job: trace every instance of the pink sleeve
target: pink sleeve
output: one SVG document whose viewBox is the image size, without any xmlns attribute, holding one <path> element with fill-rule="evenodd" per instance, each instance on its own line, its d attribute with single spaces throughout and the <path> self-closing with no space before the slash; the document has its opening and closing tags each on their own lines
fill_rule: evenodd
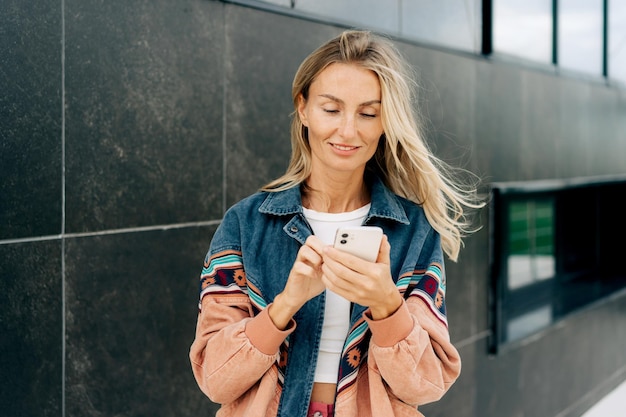
<svg viewBox="0 0 626 417">
<path fill-rule="evenodd" d="M 236 400 L 250 388 L 277 362 L 279 346 L 296 327 L 293 321 L 286 330 L 282 331 L 275 327 L 268 314 L 266 308 L 253 318 L 248 296 L 205 296 L 202 300 L 202 307 L 198 317 L 195 339 L 191 346 L 189 355 L 194 376 L 201 390 L 214 402 L 223 404 Z"/>
<path fill-rule="evenodd" d="M 405 403 L 419 405 L 439 400 L 460 375 L 461 361 L 459 353 L 450 341 L 447 326 L 437 318 L 423 300 L 417 297 L 410 297 L 393 315 L 383 320 L 375 321 L 364 314 L 372 332 L 370 347 L 369 366 L 378 372 L 393 394 Z"/>
<path fill-rule="evenodd" d="M 276 327 L 272 321 L 268 313 L 269 305 L 264 310 L 246 324 L 245 332 L 252 344 L 260 351 L 267 354 L 276 354 L 281 344 L 286 338 L 291 333 L 295 330 L 296 325 L 293 319 L 285 330 L 281 330 Z"/>
</svg>

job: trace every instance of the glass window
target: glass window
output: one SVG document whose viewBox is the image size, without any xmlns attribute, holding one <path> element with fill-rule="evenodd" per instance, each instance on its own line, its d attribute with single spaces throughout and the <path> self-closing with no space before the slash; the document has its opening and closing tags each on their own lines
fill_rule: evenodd
<svg viewBox="0 0 626 417">
<path fill-rule="evenodd" d="M 622 0 L 609 0 L 608 5 L 608 76 L 625 84 L 626 84 L 626 2 Z"/>
<path fill-rule="evenodd" d="M 493 0 L 493 51 L 513 55 L 548 64 L 552 63 L 552 43 L 553 35 L 552 12 L 552 0 L 529 0 L 525 1 L 513 0 Z"/>
<path fill-rule="evenodd" d="M 481 17 L 481 1 L 477 0 L 470 1 L 460 0 L 443 0 L 435 2 L 428 0 L 413 0 L 402 2 L 400 34 L 408 38 L 412 38 L 459 49 L 475 52 L 480 52 L 481 41 L 480 37 Z"/>
<path fill-rule="evenodd" d="M 398 29 L 399 10 L 398 9 L 398 0 L 390 0 L 386 1 L 374 0 L 342 1 L 332 0 L 296 0 L 294 9 L 299 10 L 341 22 L 351 22 L 356 23 L 359 28 L 370 28 L 391 33 L 397 33 Z"/>
<path fill-rule="evenodd" d="M 620 215 L 621 205 L 617 202 L 626 192 L 626 176 L 613 179 L 580 181 L 571 184 L 552 182 L 504 183 L 494 184 L 490 211 L 492 230 L 490 247 L 492 275 L 491 286 L 490 321 L 492 328 L 489 348 L 495 353 L 509 345 L 550 326 L 560 319 L 585 306 L 626 288 L 626 271 L 623 260 L 623 247 L 614 243 L 615 236 L 626 236 L 626 222 L 615 222 Z"/>
<path fill-rule="evenodd" d="M 550 325 L 553 320 L 553 309 L 551 305 L 544 305 L 521 315 L 510 319 L 507 323 L 507 341 L 511 342 L 517 340 L 521 339 L 534 333 Z"/>
<path fill-rule="evenodd" d="M 565 68 L 597 75 L 602 75 L 603 52 L 603 0 L 568 0 L 559 2 L 558 11 L 558 43 L 557 50 L 559 66 Z"/>
<path fill-rule="evenodd" d="M 509 206 L 509 226 L 508 243 L 509 247 L 508 262 L 508 287 L 512 290 L 535 283 L 541 280 L 553 278 L 555 274 L 553 202 L 549 201 L 531 200 L 512 202 Z"/>
</svg>

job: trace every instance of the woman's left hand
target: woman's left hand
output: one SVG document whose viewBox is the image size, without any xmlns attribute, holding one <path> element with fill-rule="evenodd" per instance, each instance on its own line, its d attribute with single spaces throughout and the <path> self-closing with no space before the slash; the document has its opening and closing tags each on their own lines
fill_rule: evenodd
<svg viewBox="0 0 626 417">
<path fill-rule="evenodd" d="M 383 236 L 376 262 L 368 262 L 358 257 L 329 246 L 325 247 L 323 252 L 322 279 L 327 288 L 350 301 L 370 308 L 373 320 L 383 319 L 394 313 L 402 303 L 402 298 L 393 281 L 390 270 L 390 245 L 386 236 Z"/>
</svg>

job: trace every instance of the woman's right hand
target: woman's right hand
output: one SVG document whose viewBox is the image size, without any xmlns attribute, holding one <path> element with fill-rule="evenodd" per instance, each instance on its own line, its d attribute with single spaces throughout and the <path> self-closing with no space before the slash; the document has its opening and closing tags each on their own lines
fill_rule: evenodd
<svg viewBox="0 0 626 417">
<path fill-rule="evenodd" d="M 321 279 L 322 253 L 325 245 L 318 237 L 311 235 L 299 250 L 295 261 L 290 272 L 286 285 L 282 292 L 276 296 L 268 311 L 270 317 L 276 326 L 280 329 L 285 329 L 293 316 L 307 301 L 322 293 L 326 287 Z"/>
</svg>

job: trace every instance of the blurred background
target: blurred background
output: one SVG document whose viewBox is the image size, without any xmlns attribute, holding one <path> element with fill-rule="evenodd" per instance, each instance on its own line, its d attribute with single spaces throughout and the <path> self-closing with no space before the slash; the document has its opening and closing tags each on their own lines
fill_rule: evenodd
<svg viewBox="0 0 626 417">
<path fill-rule="evenodd" d="M 198 279 L 210 240 L 226 208 L 285 171 L 290 154 L 291 80 L 299 64 L 314 48 L 349 27 L 365 28 L 389 35 L 414 67 L 420 83 L 416 108 L 425 119 L 429 145 L 438 157 L 480 174 L 491 204 L 479 213 L 482 229 L 467 240 L 458 263 L 447 262 L 449 332 L 463 359 L 463 374 L 442 401 L 419 408 L 428 417 L 578 417 L 626 379 L 626 269 L 623 260 L 625 226 L 621 200 L 626 193 L 626 4 L 617 0 L 442 0 L 321 0 L 228 1 L 204 0 L 2 0 L 0 7 L 0 416 L 212 416 L 217 409 L 197 388 L 187 359 L 197 316 Z"/>
</svg>

